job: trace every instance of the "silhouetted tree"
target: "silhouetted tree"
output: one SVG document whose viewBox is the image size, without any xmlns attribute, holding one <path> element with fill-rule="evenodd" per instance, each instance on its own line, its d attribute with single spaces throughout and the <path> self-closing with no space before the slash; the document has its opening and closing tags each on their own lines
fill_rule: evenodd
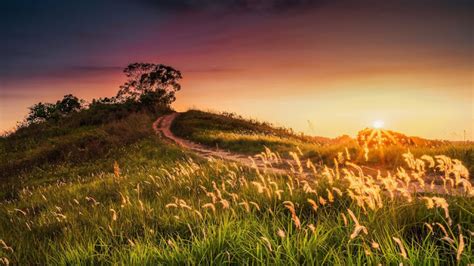
<svg viewBox="0 0 474 266">
<path fill-rule="evenodd" d="M 29 108 L 29 113 L 26 119 L 27 124 L 29 124 L 41 122 L 45 121 L 51 118 L 51 116 L 54 111 L 54 105 L 49 103 L 44 103 L 40 102 L 30 107 Z"/>
<path fill-rule="evenodd" d="M 180 90 L 181 88 L 179 81 L 182 77 L 181 72 L 169 66 L 160 64 L 142 63 L 135 63 L 127 66 L 123 71 L 129 79 L 126 83 L 121 86 L 117 96 L 120 101 L 131 101 L 140 102 L 147 105 L 161 104 L 168 105 L 175 101 L 175 92 Z"/>
<path fill-rule="evenodd" d="M 64 96 L 62 100 L 57 100 L 56 104 L 46 103 L 41 102 L 29 107 L 29 113 L 26 119 L 26 124 L 31 124 L 45 121 L 53 119 L 58 119 L 71 113 L 76 112 L 82 109 L 83 105 L 83 101 L 76 97 L 70 94 Z"/>
<path fill-rule="evenodd" d="M 91 107 L 92 106 L 99 105 L 110 104 L 114 104 L 116 101 L 115 97 L 103 97 L 105 98 L 92 99 Z"/>
<path fill-rule="evenodd" d="M 56 102 L 55 109 L 62 115 L 63 115 L 78 111 L 82 108 L 82 100 L 70 94 L 64 96 L 62 100 Z"/>
</svg>

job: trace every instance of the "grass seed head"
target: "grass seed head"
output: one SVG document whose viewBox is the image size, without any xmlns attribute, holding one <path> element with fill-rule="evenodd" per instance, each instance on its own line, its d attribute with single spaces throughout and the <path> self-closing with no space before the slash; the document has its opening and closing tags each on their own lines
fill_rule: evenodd
<svg viewBox="0 0 474 266">
<path fill-rule="evenodd" d="M 400 254 L 403 258 L 407 259 L 408 257 L 406 251 L 402 242 L 399 238 L 393 237 L 392 238 L 398 245 L 400 250 Z"/>
<path fill-rule="evenodd" d="M 277 234 L 280 238 L 285 238 L 286 236 L 285 230 L 284 232 L 282 229 L 278 229 Z"/>
<path fill-rule="evenodd" d="M 460 232 L 459 237 L 459 242 L 457 250 L 457 254 L 456 257 L 457 261 L 460 261 L 461 259 L 462 254 L 465 246 L 464 239 L 463 235 Z"/>
</svg>

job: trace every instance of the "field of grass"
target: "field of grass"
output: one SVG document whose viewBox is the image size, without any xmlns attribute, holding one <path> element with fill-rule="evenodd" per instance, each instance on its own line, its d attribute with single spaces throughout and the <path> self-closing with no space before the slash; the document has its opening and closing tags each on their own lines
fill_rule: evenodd
<svg viewBox="0 0 474 266">
<path fill-rule="evenodd" d="M 28 134 L 10 136 L 2 139 L 2 169 L 10 169 L 1 186 L 0 203 L 0 264 L 190 264 L 277 264 L 281 265 L 312 264 L 349 265 L 353 264 L 464 265 L 474 262 L 474 203 L 472 186 L 462 165 L 445 157 L 436 158 L 436 167 L 446 183 L 443 194 L 409 192 L 404 184 L 408 181 L 421 183 L 420 177 L 435 169 L 427 156 L 422 161 L 407 157 L 403 163 L 406 173 L 374 179 L 359 171 L 357 158 L 344 159 L 322 171 L 310 164 L 294 165 L 295 169 L 301 168 L 316 169 L 311 175 L 303 177 L 298 171 L 282 175 L 243 167 L 229 162 L 201 159 L 154 135 L 150 124 L 159 113 L 143 111 L 117 117 L 90 126 L 71 122 L 66 132 L 45 131 L 48 135 L 40 138 L 33 127 Z M 209 123 L 194 119 L 187 123 L 183 115 L 172 128 L 175 132 L 194 139 L 203 128 L 225 140 L 237 132 L 266 135 L 263 145 L 282 152 L 291 150 L 302 138 L 289 132 L 257 123 L 235 122 L 241 124 Z M 322 147 L 316 144 L 307 144 L 328 150 L 328 156 L 336 157 L 338 152 L 346 152 L 342 146 Z M 262 152 L 250 137 L 246 144 L 254 153 Z M 263 157 L 269 164 L 278 158 L 268 151 Z M 59 155 L 40 160 L 56 148 Z M 238 144 L 234 150 L 243 150 L 243 144 Z M 286 141 L 288 150 L 279 150 Z M 276 141 L 275 146 L 267 145 L 269 140 Z M 98 137 L 101 149 L 95 150 Z M 61 125 L 43 125 L 47 128 Z"/>
<path fill-rule="evenodd" d="M 355 140 L 345 137 L 334 139 L 320 138 L 299 135 L 281 128 L 275 128 L 268 124 L 249 120 L 227 114 L 214 114 L 195 110 L 191 110 L 177 117 L 172 127 L 175 134 L 198 143 L 212 147 L 250 155 L 258 154 L 267 147 L 273 151 L 278 153 L 283 157 L 289 158 L 289 152 L 300 149 L 302 159 L 309 159 L 314 163 L 331 165 L 338 152 L 345 152 L 346 147 L 354 162 L 368 166 L 393 170 L 397 167 L 405 165 L 402 154 L 408 150 L 416 156 L 429 155 L 444 155 L 461 160 L 468 168 L 470 175 L 474 176 L 474 143 L 451 143 L 447 142 L 430 147 L 424 146 L 412 147 L 390 146 L 383 149 L 373 149 L 369 151 L 369 161 L 365 160 L 365 151 Z"/>
<path fill-rule="evenodd" d="M 57 121 L 52 121 L 20 128 L 13 134 L 0 138 L 0 179 L 4 179 L 22 172 L 28 172 L 36 167 L 67 161 L 72 164 L 89 161 L 108 156 L 111 150 L 137 141 L 145 137 L 153 134 L 150 125 L 158 115 L 171 111 L 165 108 L 161 110 L 141 110 L 135 106 L 121 105 L 104 105 L 91 109 L 87 109 Z"/>
</svg>

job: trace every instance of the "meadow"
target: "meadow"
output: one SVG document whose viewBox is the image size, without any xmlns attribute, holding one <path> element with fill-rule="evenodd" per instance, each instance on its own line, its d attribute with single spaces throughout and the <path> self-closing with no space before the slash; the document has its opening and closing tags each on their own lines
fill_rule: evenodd
<svg viewBox="0 0 474 266">
<path fill-rule="evenodd" d="M 254 160 L 262 160 L 267 169 L 245 167 L 228 161 L 201 158 L 156 135 L 150 128 L 154 118 L 171 110 L 132 110 L 119 107 L 108 107 L 97 113 L 82 111 L 66 121 L 47 123 L 24 129 L 1 139 L 2 173 L 0 201 L 0 264 L 129 264 L 136 265 L 175 264 L 270 264 L 284 265 L 311 264 L 359 265 L 363 264 L 446 265 L 466 265 L 474 262 L 474 192 L 469 175 L 473 168 L 472 145 L 413 149 L 393 149 L 384 159 L 392 173 L 374 174 L 361 166 L 379 166 L 380 160 L 375 152 L 369 152 L 367 162 L 355 143 L 308 138 L 268 124 L 239 118 L 192 111 L 179 116 L 172 128 L 176 134 L 210 146 L 255 155 Z M 285 156 L 295 159 L 293 165 L 288 165 L 286 174 L 278 174 L 270 170 Z M 413 184 L 425 190 L 412 190 Z"/>
<path fill-rule="evenodd" d="M 346 149 L 354 162 L 379 169 L 395 170 L 398 166 L 405 166 L 403 155 L 408 150 L 417 157 L 424 155 L 444 155 L 461 160 L 468 169 L 471 176 L 474 175 L 474 142 L 468 142 L 430 141 L 426 144 L 407 147 L 396 145 L 387 146 L 382 149 L 370 149 L 366 158 L 364 149 L 356 140 L 344 135 L 333 139 L 321 137 L 309 136 L 294 132 L 290 129 L 275 127 L 267 123 L 251 119 L 247 119 L 231 113 L 213 113 L 196 110 L 190 110 L 178 116 L 172 128 L 176 135 L 213 148 L 245 154 L 252 156 L 259 153 L 267 148 L 278 153 L 284 158 L 291 158 L 290 153 L 298 149 L 302 160 L 310 159 L 314 164 L 325 165 L 333 165 L 333 159 L 340 152 L 346 153 Z"/>
</svg>

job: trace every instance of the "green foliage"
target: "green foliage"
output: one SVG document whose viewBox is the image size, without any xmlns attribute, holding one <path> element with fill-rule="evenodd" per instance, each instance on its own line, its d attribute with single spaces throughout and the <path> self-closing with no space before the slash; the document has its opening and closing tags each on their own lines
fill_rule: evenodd
<svg viewBox="0 0 474 266">
<path fill-rule="evenodd" d="M 179 82 L 182 78 L 181 72 L 169 66 L 161 64 L 139 63 L 134 63 L 127 66 L 123 71 L 129 80 L 123 84 L 115 97 L 106 98 L 93 99 L 89 107 L 91 110 L 102 109 L 107 105 L 119 105 L 124 106 L 129 109 L 141 109 L 145 108 L 152 111 L 164 109 L 169 109 L 170 104 L 176 100 L 175 93 L 182 88 Z M 29 107 L 29 113 L 23 124 L 20 128 L 43 122 L 52 120 L 56 121 L 79 111 L 83 108 L 84 101 L 70 94 L 64 96 L 62 100 L 58 100 L 55 104 L 41 102 Z"/>
<path fill-rule="evenodd" d="M 69 94 L 64 96 L 62 100 L 57 100 L 56 104 L 46 103 L 39 103 L 29 107 L 29 113 L 26 119 L 27 125 L 46 121 L 54 119 L 55 120 L 68 115 L 72 113 L 76 112 L 82 109 L 82 102 L 84 102 L 71 94 Z"/>
<path fill-rule="evenodd" d="M 51 118 L 52 117 L 52 113 L 54 113 L 54 105 L 49 103 L 44 103 L 40 102 L 30 107 L 29 108 L 29 113 L 26 119 L 27 123 L 31 124 L 45 121 Z"/>
<path fill-rule="evenodd" d="M 135 63 L 127 66 L 124 71 L 129 80 L 121 86 L 116 98 L 121 102 L 130 101 L 139 102 L 147 106 L 160 105 L 168 106 L 175 101 L 175 92 L 180 90 L 181 88 L 179 81 L 182 77 L 181 72 L 169 66 L 160 64 L 140 63 Z"/>
<path fill-rule="evenodd" d="M 56 106 L 57 111 L 61 113 L 62 114 L 68 114 L 70 113 L 79 111 L 82 107 L 82 100 L 80 100 L 76 97 L 71 94 L 69 94 L 64 96 L 62 100 L 56 102 L 55 106 Z"/>
</svg>

